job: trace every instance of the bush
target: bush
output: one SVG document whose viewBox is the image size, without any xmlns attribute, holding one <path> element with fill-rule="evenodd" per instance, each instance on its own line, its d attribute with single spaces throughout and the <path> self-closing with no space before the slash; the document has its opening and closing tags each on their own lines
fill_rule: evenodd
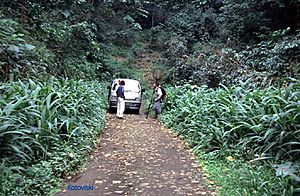
<svg viewBox="0 0 300 196">
<path fill-rule="evenodd" d="M 33 78 L 41 78 L 51 71 L 55 66 L 53 62 L 54 57 L 53 53 L 46 49 L 44 44 L 33 39 L 27 31 L 17 22 L 11 19 L 3 18 L 2 19 L 0 15 L 0 37 L 1 41 L 0 48 L 0 67 L 1 65 L 0 74 L 0 81 L 7 80 L 12 74 L 17 78 L 21 78 L 29 76 Z"/>
<path fill-rule="evenodd" d="M 236 152 L 248 159 L 253 159 L 257 154 L 266 158 L 278 160 L 299 160 L 300 156 L 299 146 L 300 134 L 298 128 L 300 121 L 300 109 L 298 103 L 300 99 L 299 89 L 300 85 L 299 80 L 286 89 L 277 89 L 272 87 L 265 89 L 260 89 L 248 88 L 245 86 L 224 87 L 214 90 L 208 89 L 200 87 L 188 85 L 167 91 L 171 92 L 165 105 L 166 111 L 162 119 L 168 126 L 175 127 L 178 134 L 183 135 L 188 138 L 189 142 L 198 149 L 202 149 L 208 152 L 214 151 L 218 151 L 220 155 L 227 156 L 228 153 Z"/>
<path fill-rule="evenodd" d="M 300 109 L 299 105 L 300 97 L 300 81 L 295 80 L 286 88 L 277 88 L 271 87 L 264 89 L 260 89 L 253 85 L 240 84 L 229 88 L 223 86 L 215 90 L 191 85 L 186 85 L 170 89 L 168 89 L 168 97 L 164 105 L 164 112 L 161 119 L 167 126 L 173 128 L 176 133 L 185 138 L 194 149 L 195 153 L 213 157 L 217 160 L 223 160 L 227 157 L 234 157 L 245 161 L 249 160 L 253 161 L 266 160 L 270 161 L 270 163 L 293 162 L 297 165 L 300 159 L 300 133 L 299 129 L 300 123 Z M 266 182 L 275 177 L 275 169 L 259 169 L 259 171 L 268 173 L 267 177 L 262 173 L 255 171 L 255 169 L 248 171 L 247 167 L 251 167 L 251 164 L 242 164 L 239 171 L 233 172 L 234 177 L 245 190 L 238 190 L 243 192 L 255 194 L 264 192 L 286 194 L 293 192 L 293 188 L 299 188 L 299 177 L 292 177 L 295 175 L 300 175 L 298 171 L 294 169 L 294 174 L 286 173 L 283 179 L 274 179 L 269 186 L 265 185 Z M 271 187 L 278 187 L 280 184 L 281 190 L 275 190 Z M 278 171 L 278 176 L 282 175 L 282 171 Z M 235 187 L 235 183 L 230 185 Z M 223 193 L 228 191 L 226 188 Z M 271 170 L 274 170 L 271 176 Z M 228 174 L 224 174 L 224 178 Z"/>
<path fill-rule="evenodd" d="M 297 195 L 297 191 L 299 191 L 296 186 L 290 186 L 296 183 L 289 177 L 276 177 L 274 168 L 270 164 L 266 163 L 262 163 L 254 162 L 251 163 L 240 160 L 236 157 L 229 156 L 225 159 L 221 160 L 213 157 L 213 156 L 208 157 L 206 156 L 200 155 L 203 160 L 201 161 L 202 167 L 205 172 L 206 177 L 210 183 L 215 186 L 219 187 L 218 194 L 223 196 L 230 195 L 236 196 L 243 195 L 283 195 L 288 196 Z"/>
<path fill-rule="evenodd" d="M 42 195 L 48 192 L 54 191 L 58 184 L 59 178 L 64 177 L 79 169 L 85 161 L 87 153 L 93 148 L 95 138 L 99 133 L 103 127 L 106 110 L 106 85 L 95 82 L 88 82 L 69 80 L 59 80 L 51 78 L 45 82 L 35 82 L 30 80 L 6 83 L 2 83 L 0 87 L 0 125 L 0 158 L 6 160 L 3 168 L 17 168 L 23 177 L 18 176 L 15 170 L 5 169 L 6 173 L 12 173 L 11 178 L 7 178 L 7 174 L 0 178 L 7 184 L 12 183 L 13 190 L 4 186 L 0 192 L 5 192 L 13 191 L 18 193 L 16 194 Z"/>
<path fill-rule="evenodd" d="M 299 37 L 295 36 L 286 36 L 286 35 L 290 28 L 282 30 L 274 31 L 269 35 L 270 39 L 263 41 L 252 48 L 241 52 L 247 57 L 246 64 L 251 68 L 256 70 L 260 72 L 267 71 L 271 77 L 290 77 L 299 78 L 299 64 L 297 59 L 300 54 L 300 41 Z"/>
<path fill-rule="evenodd" d="M 94 62 L 92 63 L 88 61 L 84 58 L 82 59 L 72 58 L 68 58 L 64 61 L 65 63 L 67 72 L 67 76 L 73 79 L 78 80 L 96 80 L 101 78 L 105 76 L 105 73 L 103 73 L 99 70 L 103 69 L 103 64 L 99 62 Z"/>
<path fill-rule="evenodd" d="M 221 84 L 226 85 L 232 85 L 237 84 L 241 81 L 245 82 L 246 80 L 251 79 L 253 83 L 264 87 L 272 85 L 283 84 L 288 80 L 288 77 L 299 79 L 299 64 L 298 60 L 299 52 L 299 39 L 295 36 L 284 36 L 290 30 L 286 29 L 273 32 L 274 36 L 269 39 L 258 44 L 253 45 L 244 49 L 235 49 L 228 47 L 224 47 L 224 45 L 217 42 L 204 43 L 198 42 L 194 44 L 191 50 L 188 50 L 186 44 L 175 36 L 167 42 L 169 45 L 166 56 L 168 59 L 168 66 L 175 68 L 175 78 L 179 83 L 202 84 L 208 85 L 210 87 L 216 87 Z M 172 46 L 173 42 L 176 47 Z"/>
<path fill-rule="evenodd" d="M 106 67 L 103 71 L 105 74 L 106 72 L 106 77 L 101 78 L 103 79 L 110 80 L 117 78 L 132 78 L 132 79 L 136 78 L 137 74 L 137 71 L 134 71 L 133 66 L 129 64 L 128 63 L 127 61 L 123 62 L 121 62 L 117 60 L 112 59 L 108 59 L 105 61 L 105 65 Z"/>
</svg>

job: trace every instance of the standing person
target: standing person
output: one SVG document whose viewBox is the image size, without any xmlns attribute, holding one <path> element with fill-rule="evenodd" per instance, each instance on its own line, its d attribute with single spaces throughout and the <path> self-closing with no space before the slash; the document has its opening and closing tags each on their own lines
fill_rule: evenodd
<svg viewBox="0 0 300 196">
<path fill-rule="evenodd" d="M 158 116 L 161 112 L 161 105 L 163 93 L 162 92 L 160 84 L 157 82 L 156 81 L 153 85 L 154 91 L 154 105 L 155 117 L 157 118 Z"/>
<path fill-rule="evenodd" d="M 125 81 L 123 80 L 121 81 L 120 82 L 120 83 L 116 93 L 117 95 L 117 118 L 123 118 L 123 116 L 125 109 L 125 102 L 124 89 Z"/>
<path fill-rule="evenodd" d="M 119 80 L 116 82 L 115 83 L 113 87 L 113 89 L 115 92 L 118 88 L 120 84 L 121 80 Z"/>
</svg>

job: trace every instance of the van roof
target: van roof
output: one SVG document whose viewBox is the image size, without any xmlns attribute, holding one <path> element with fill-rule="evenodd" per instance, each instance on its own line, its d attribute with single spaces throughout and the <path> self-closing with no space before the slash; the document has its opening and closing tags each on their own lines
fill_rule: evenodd
<svg viewBox="0 0 300 196">
<path fill-rule="evenodd" d="M 120 80 L 124 80 L 126 86 L 126 83 L 133 84 L 137 84 L 140 82 L 138 80 L 130 79 L 122 78 L 118 78 L 114 80 L 114 83 Z"/>
</svg>

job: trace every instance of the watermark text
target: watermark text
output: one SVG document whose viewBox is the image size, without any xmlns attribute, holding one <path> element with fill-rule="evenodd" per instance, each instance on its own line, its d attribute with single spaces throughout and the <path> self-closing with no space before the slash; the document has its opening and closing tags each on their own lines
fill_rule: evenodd
<svg viewBox="0 0 300 196">
<path fill-rule="evenodd" d="M 67 188 L 68 191 L 87 191 L 94 190 L 97 189 L 93 186 L 89 185 L 68 185 Z"/>
</svg>

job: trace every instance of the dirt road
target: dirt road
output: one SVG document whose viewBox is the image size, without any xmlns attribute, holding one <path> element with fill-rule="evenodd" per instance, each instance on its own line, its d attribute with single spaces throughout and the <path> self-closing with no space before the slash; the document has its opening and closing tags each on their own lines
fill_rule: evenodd
<svg viewBox="0 0 300 196">
<path fill-rule="evenodd" d="M 162 126 L 157 120 L 150 118 L 146 119 L 144 115 L 138 115 L 126 114 L 124 119 L 116 119 L 115 114 L 108 114 L 107 119 L 106 126 L 101 136 L 100 142 L 98 147 L 92 155 L 85 171 L 73 177 L 64 184 L 61 192 L 56 195 L 140 195 L 151 196 L 196 195 L 215 195 L 205 185 L 202 178 L 201 172 L 191 152 L 182 141 L 167 129 Z"/>
</svg>

